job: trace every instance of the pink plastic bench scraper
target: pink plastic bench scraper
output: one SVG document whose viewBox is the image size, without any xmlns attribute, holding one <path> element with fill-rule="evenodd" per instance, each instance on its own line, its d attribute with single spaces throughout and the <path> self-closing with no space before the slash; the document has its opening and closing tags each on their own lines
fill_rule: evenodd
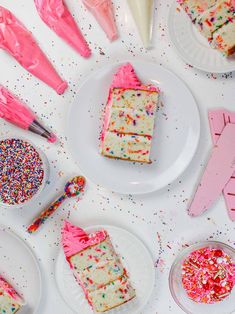
<svg viewBox="0 0 235 314">
<path fill-rule="evenodd" d="M 213 147 L 211 155 L 201 180 L 199 184 L 194 197 L 188 211 L 190 216 L 198 216 L 205 212 L 215 201 L 219 197 L 223 190 L 225 186 L 229 181 L 231 177 L 235 170 L 235 124 L 228 123 L 225 127 L 215 146 Z"/>
<path fill-rule="evenodd" d="M 223 130 L 228 123 L 232 123 L 235 124 L 235 113 L 222 109 L 217 109 L 213 110 L 209 110 L 208 115 L 213 143 L 215 145 L 217 142 Z M 235 221 L 235 171 L 226 185 L 223 191 L 223 193 L 225 200 L 229 216 L 232 221 Z"/>
</svg>

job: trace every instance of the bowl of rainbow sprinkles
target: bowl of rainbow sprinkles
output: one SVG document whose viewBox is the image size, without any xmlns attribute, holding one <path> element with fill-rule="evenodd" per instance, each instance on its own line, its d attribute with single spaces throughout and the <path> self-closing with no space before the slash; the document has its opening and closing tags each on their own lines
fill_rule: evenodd
<svg viewBox="0 0 235 314">
<path fill-rule="evenodd" d="M 0 138 L 0 206 L 7 208 L 18 208 L 27 205 L 38 197 L 44 188 L 49 176 L 49 163 L 44 153 L 27 140 L 18 137 Z"/>
</svg>

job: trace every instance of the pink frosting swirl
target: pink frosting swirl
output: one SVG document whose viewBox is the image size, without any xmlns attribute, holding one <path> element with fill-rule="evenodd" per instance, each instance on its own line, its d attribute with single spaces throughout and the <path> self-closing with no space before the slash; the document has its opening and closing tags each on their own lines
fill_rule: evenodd
<svg viewBox="0 0 235 314">
<path fill-rule="evenodd" d="M 88 234 L 82 229 L 81 228 L 71 224 L 70 222 L 66 221 L 65 220 L 62 230 L 62 243 L 66 259 L 68 259 L 72 256 L 84 250 L 89 247 L 97 244 L 100 243 L 105 240 L 107 236 L 107 232 L 105 230 L 101 230 L 90 234 Z"/>
</svg>

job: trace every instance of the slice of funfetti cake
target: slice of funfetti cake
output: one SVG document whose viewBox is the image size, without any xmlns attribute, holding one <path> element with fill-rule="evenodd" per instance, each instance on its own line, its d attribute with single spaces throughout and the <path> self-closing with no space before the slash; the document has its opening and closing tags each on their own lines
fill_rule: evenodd
<svg viewBox="0 0 235 314">
<path fill-rule="evenodd" d="M 89 303 L 95 312 L 104 312 L 121 305 L 129 301 L 135 297 L 135 291 L 131 285 L 126 271 L 121 262 L 119 257 L 116 253 L 108 234 L 105 230 L 98 231 L 91 234 L 88 234 L 80 228 L 72 225 L 68 222 L 65 222 L 62 232 L 62 242 L 66 258 L 78 283 L 80 284 Z"/>
<path fill-rule="evenodd" d="M 219 29 L 224 25 L 230 21 L 235 17 L 235 1 L 233 0 L 220 0 L 212 7 L 208 10 L 203 13 L 196 21 L 196 25 L 200 32 L 210 41 L 212 40 L 214 32 L 215 32 Z"/>
<path fill-rule="evenodd" d="M 132 66 L 128 63 L 120 67 L 115 75 L 111 87 L 105 112 L 103 129 L 101 136 L 101 155 L 108 157 L 137 162 L 150 163 L 150 154 L 155 121 L 155 117 L 159 99 L 159 91 L 154 85 L 145 86 L 140 82 L 136 75 Z M 120 81 L 118 79 L 120 75 Z"/>
<path fill-rule="evenodd" d="M 16 314 L 25 303 L 23 299 L 22 298 L 10 284 L 0 275 L 0 314 Z"/>
<path fill-rule="evenodd" d="M 178 2 L 181 6 L 186 12 L 189 16 L 193 22 L 203 13 L 211 7 L 215 5 L 218 1 L 219 0 L 178 0 Z"/>
<path fill-rule="evenodd" d="M 226 24 L 223 26 L 213 34 L 213 39 L 211 43 L 212 47 L 218 50 L 224 54 L 226 56 L 232 55 L 235 51 L 235 16 L 234 19 L 230 21 Z"/>
</svg>

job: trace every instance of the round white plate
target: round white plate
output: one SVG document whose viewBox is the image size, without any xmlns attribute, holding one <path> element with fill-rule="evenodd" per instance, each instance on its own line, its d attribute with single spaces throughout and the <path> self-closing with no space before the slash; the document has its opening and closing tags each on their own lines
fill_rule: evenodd
<svg viewBox="0 0 235 314">
<path fill-rule="evenodd" d="M 227 58 L 223 56 L 220 52 L 210 47 L 210 46 L 206 39 L 200 33 L 193 24 L 190 19 L 184 11 L 174 0 L 169 14 L 168 23 L 169 34 L 172 42 L 176 49 L 180 57 L 187 63 L 199 69 L 207 72 L 218 73 L 223 73 L 233 71 L 235 70 L 235 55 L 231 56 Z"/>
<path fill-rule="evenodd" d="M 84 229 L 88 232 L 93 232 L 99 229 L 105 229 L 109 234 L 117 253 L 123 258 L 122 261 L 128 272 L 129 273 L 131 282 L 136 290 L 137 297 L 133 300 L 117 308 L 107 312 L 110 314 L 137 314 L 144 308 L 150 297 L 154 288 L 155 276 L 154 262 L 149 252 L 142 242 L 132 234 L 125 230 L 112 226 L 95 226 Z M 63 251 L 61 249 L 56 265 L 56 279 L 59 290 L 66 303 L 75 313 L 88 314 L 94 314 L 86 299 L 82 290 L 76 281 L 68 264 L 65 259 Z"/>
<path fill-rule="evenodd" d="M 80 88 L 78 95 L 70 110 L 67 125 L 67 133 L 70 149 L 81 171 L 95 183 L 113 191 L 125 194 L 140 194 L 152 192 L 162 188 L 173 181 L 186 169 L 195 153 L 198 143 L 200 132 L 200 120 L 197 106 L 193 97 L 186 85 L 175 75 L 159 65 L 152 63 L 132 61 L 137 74 L 142 82 L 154 84 L 160 87 L 161 91 L 161 97 L 159 109 L 157 113 L 151 155 L 152 164 L 142 164 L 107 158 L 100 155 L 99 148 L 99 138 L 103 120 L 103 112 L 107 99 L 109 89 L 113 76 L 121 64 L 108 65 L 88 78 Z"/>
<path fill-rule="evenodd" d="M 15 288 L 18 293 L 22 295 L 26 303 L 26 305 L 19 312 L 19 314 L 30 314 L 37 313 L 39 306 L 41 298 L 41 273 L 39 268 L 38 263 L 33 253 L 23 240 L 22 240 L 14 233 L 4 226 L 0 226 L 0 273 L 4 278 L 8 280 L 11 285 Z"/>
</svg>

